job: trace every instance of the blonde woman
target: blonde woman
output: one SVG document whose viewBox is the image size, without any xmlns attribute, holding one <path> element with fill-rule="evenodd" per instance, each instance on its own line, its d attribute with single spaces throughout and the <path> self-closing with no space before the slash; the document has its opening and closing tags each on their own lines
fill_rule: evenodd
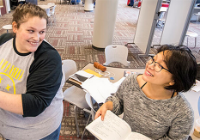
<svg viewBox="0 0 200 140">
<path fill-rule="evenodd" d="M 14 11 L 12 25 L 14 34 L 3 34 L 0 38 L 0 132 L 6 139 L 17 140 L 55 140 L 59 139 L 59 135 L 60 131 L 63 112 L 63 105 L 62 101 L 63 97 L 62 90 L 62 65 L 60 56 L 56 50 L 48 43 L 44 40 L 46 32 L 47 20 L 46 12 L 38 6 L 31 4 L 24 4 L 18 6 Z"/>
</svg>

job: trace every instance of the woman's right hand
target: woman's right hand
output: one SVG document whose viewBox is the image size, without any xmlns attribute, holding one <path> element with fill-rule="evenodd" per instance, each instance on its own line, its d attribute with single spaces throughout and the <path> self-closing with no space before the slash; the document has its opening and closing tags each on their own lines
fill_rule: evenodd
<svg viewBox="0 0 200 140">
<path fill-rule="evenodd" d="M 100 116 L 101 116 L 101 120 L 103 121 L 107 110 L 111 110 L 112 112 L 113 108 L 113 102 L 109 101 L 105 103 L 98 109 L 98 110 L 95 115 L 95 119 L 96 119 Z"/>
</svg>

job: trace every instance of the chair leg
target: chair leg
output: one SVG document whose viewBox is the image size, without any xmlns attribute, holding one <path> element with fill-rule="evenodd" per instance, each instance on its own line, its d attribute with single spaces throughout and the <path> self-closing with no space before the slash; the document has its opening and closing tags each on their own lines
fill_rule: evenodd
<svg viewBox="0 0 200 140">
<path fill-rule="evenodd" d="M 78 107 L 74 106 L 75 119 L 75 123 L 77 132 L 77 137 L 79 137 L 79 129 L 77 121 L 77 108 Z"/>
<path fill-rule="evenodd" d="M 87 125 L 88 124 L 90 119 L 92 115 L 93 114 L 90 114 L 86 123 L 86 127 Z M 84 134 L 86 130 L 86 129 L 85 127 L 81 137 L 81 140 L 83 140 Z"/>
<path fill-rule="evenodd" d="M 54 20 L 54 25 L 56 21 L 55 12 L 53 16 Z"/>
<path fill-rule="evenodd" d="M 52 25 L 53 21 L 52 17 L 53 19 L 52 15 L 50 18 L 51 20 L 50 25 Z"/>
<path fill-rule="evenodd" d="M 194 49 L 196 47 L 197 39 L 197 37 L 195 37 L 195 45 Z"/>
<path fill-rule="evenodd" d="M 49 17 L 47 17 L 47 25 L 49 25 Z"/>
<path fill-rule="evenodd" d="M 90 96 L 90 100 L 92 108 L 91 110 L 92 120 L 94 120 L 95 112 L 93 104 L 97 101 L 93 100 L 92 96 Z M 99 105 L 99 104 L 98 103 L 98 105 Z"/>
</svg>

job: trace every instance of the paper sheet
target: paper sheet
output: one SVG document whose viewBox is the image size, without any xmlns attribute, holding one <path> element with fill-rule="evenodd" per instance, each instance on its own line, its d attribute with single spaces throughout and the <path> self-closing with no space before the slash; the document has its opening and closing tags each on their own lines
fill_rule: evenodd
<svg viewBox="0 0 200 140">
<path fill-rule="evenodd" d="M 82 86 L 82 88 L 86 90 L 97 102 L 98 103 L 104 103 L 107 98 L 107 97 L 111 96 L 111 94 L 116 92 L 119 86 L 120 85 L 124 78 L 118 82 L 114 84 L 110 82 L 107 78 L 103 78 L 93 77 L 89 79 L 88 79 L 84 82 L 83 82 L 81 86 Z"/>
<path fill-rule="evenodd" d="M 75 74 L 89 78 L 91 78 L 93 75 L 86 72 L 82 70 L 78 71 L 75 73 Z"/>
</svg>

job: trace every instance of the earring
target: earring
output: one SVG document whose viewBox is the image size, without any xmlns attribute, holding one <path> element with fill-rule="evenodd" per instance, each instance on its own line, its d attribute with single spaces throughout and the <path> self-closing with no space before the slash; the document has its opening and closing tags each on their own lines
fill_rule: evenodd
<svg viewBox="0 0 200 140">
<path fill-rule="evenodd" d="M 174 86 L 174 81 L 172 81 L 168 84 L 172 86 L 173 84 Z"/>
</svg>

